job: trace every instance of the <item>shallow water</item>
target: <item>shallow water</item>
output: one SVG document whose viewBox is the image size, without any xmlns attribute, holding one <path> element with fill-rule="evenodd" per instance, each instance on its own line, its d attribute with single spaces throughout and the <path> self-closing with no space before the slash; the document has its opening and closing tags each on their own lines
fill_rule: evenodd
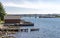
<svg viewBox="0 0 60 38">
<path fill-rule="evenodd" d="M 32 28 L 39 28 L 39 31 L 30 32 L 32 31 L 26 32 L 17 32 L 14 36 L 17 38 L 60 38 L 60 18 L 38 18 L 30 17 L 32 18 L 28 17 L 23 17 L 25 18 L 20 18 L 26 21 L 28 21 L 34 23 L 34 27 L 19 27 L 22 28 L 28 28 L 30 30 Z"/>
</svg>

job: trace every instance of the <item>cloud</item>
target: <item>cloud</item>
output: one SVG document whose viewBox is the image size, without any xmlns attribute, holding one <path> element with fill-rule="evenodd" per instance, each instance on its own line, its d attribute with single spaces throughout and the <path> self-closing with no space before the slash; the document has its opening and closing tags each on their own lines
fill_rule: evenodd
<svg viewBox="0 0 60 38">
<path fill-rule="evenodd" d="M 16 7 L 25 8 L 32 8 L 36 9 L 47 8 L 60 8 L 60 5 L 58 4 L 59 5 L 55 4 L 47 4 L 41 3 L 33 4 L 29 2 L 25 1 L 24 4 L 16 4 L 12 2 L 3 3 L 4 6 L 12 7 Z"/>
<path fill-rule="evenodd" d="M 57 4 L 54 2 L 51 3 L 52 0 L 45 0 L 45 1 L 44 0 L 39 0 L 36 2 L 36 0 L 35 0 L 35 2 L 31 2 L 32 0 L 21 0 L 23 3 L 19 3 L 18 5 L 17 3 L 13 2 L 10 1 L 10 2 L 5 2 L 3 4 L 5 7 L 17 7 L 17 8 L 26 8 L 26 9 L 29 8 L 29 9 L 37 9 L 37 10 L 34 10 L 32 11 L 32 10 L 30 10 L 28 12 L 26 11 L 26 14 L 31 13 L 32 14 L 33 11 L 33 15 L 35 12 L 36 14 L 38 13 L 38 14 L 41 14 L 41 13 L 44 14 L 45 13 L 46 14 L 50 13 L 51 15 L 52 13 L 60 13 L 60 3 L 59 4 Z M 49 3 L 47 1 L 50 1 Z M 21 13 L 23 13 L 22 11 Z M 42 1 L 42 2 L 39 2 Z M 33 1 L 34 1 L 34 0 Z M 54 1 L 54 0 L 53 0 Z M 55 0 L 56 1 L 56 0 Z M 18 1 L 17 1 L 18 2 Z M 44 1 L 44 2 L 43 2 Z M 47 3 L 46 2 L 47 2 Z M 19 12 L 18 12 L 19 13 Z M 24 12 L 25 13 L 25 12 Z"/>
</svg>

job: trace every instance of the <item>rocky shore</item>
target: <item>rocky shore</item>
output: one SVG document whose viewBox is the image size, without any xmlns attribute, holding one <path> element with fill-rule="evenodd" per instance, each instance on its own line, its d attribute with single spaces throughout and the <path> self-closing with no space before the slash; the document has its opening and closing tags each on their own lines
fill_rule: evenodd
<svg viewBox="0 0 60 38">
<path fill-rule="evenodd" d="M 0 24 L 0 38 L 16 38 L 13 36 L 9 36 L 7 35 L 14 34 L 17 32 L 19 31 L 14 31 L 15 28 L 19 28 L 17 27 L 11 27 L 5 26 L 2 24 Z M 11 32 L 10 30 L 13 28 L 13 30 Z"/>
</svg>

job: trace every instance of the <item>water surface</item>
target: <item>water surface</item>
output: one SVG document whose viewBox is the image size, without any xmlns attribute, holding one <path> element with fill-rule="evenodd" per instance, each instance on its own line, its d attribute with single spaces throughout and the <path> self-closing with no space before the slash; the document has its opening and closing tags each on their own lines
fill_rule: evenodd
<svg viewBox="0 0 60 38">
<path fill-rule="evenodd" d="M 34 23 L 34 27 L 19 27 L 22 28 L 29 28 L 27 29 L 34 28 L 39 28 L 39 31 L 30 32 L 32 31 L 26 32 L 17 32 L 15 35 L 16 38 L 60 38 L 60 18 L 38 18 L 30 17 L 32 18 L 28 17 L 23 17 L 25 18 L 20 18 L 26 21 Z"/>
</svg>

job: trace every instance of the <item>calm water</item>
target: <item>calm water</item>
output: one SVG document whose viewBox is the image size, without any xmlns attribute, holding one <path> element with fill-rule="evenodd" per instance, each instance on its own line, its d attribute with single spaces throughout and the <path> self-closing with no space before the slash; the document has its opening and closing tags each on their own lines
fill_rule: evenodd
<svg viewBox="0 0 60 38">
<path fill-rule="evenodd" d="M 29 21 L 33 23 L 34 23 L 34 27 L 19 27 L 22 28 L 29 28 L 27 29 L 34 28 L 39 28 L 39 31 L 29 32 L 31 31 L 27 32 L 17 32 L 14 36 L 17 38 L 60 38 L 60 18 L 38 18 L 30 17 L 32 18 L 26 17 L 21 19 L 24 19 L 25 21 Z"/>
</svg>

